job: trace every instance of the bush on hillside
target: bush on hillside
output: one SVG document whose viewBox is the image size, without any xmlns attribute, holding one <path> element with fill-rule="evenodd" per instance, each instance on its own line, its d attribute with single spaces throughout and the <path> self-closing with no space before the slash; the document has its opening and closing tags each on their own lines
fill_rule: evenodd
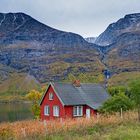
<svg viewBox="0 0 140 140">
<path fill-rule="evenodd" d="M 120 112 L 122 108 L 123 111 L 127 111 L 128 110 L 133 109 L 134 105 L 134 102 L 127 96 L 122 92 L 120 93 L 119 93 L 113 96 L 104 103 L 100 110 L 101 112 L 106 113 Z"/>
<path fill-rule="evenodd" d="M 124 95 L 130 96 L 128 91 L 127 87 L 123 86 L 111 86 L 113 87 L 108 87 L 108 91 L 112 97 L 113 96 L 123 92 L 124 93 L 126 94 Z"/>
</svg>

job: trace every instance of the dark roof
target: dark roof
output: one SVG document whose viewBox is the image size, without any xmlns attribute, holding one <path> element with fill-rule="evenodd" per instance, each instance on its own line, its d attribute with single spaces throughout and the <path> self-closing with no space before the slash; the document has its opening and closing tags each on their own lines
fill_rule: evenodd
<svg viewBox="0 0 140 140">
<path fill-rule="evenodd" d="M 57 95 L 63 104 L 64 105 L 87 105 L 91 107 L 92 108 L 97 109 L 109 98 L 109 94 L 106 91 L 101 85 L 97 84 L 84 84 L 84 83 L 79 87 L 74 86 L 73 84 L 67 83 L 51 83 Z"/>
</svg>

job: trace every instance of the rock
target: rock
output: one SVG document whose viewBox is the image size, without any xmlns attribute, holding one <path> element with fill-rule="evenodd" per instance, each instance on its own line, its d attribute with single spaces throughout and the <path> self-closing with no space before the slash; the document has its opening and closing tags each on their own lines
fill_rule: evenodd
<svg viewBox="0 0 140 140">
<path fill-rule="evenodd" d="M 2 14 L 1 12 L 0 17 L 0 64 L 13 68 L 18 71 L 24 73 L 28 73 L 34 76 L 38 81 L 42 82 L 46 82 L 52 80 L 61 80 L 65 77 L 69 67 L 73 62 L 73 64 L 77 63 L 81 63 L 85 64 L 89 62 L 88 59 L 93 57 L 98 63 L 98 58 L 99 54 L 94 47 L 94 45 L 89 43 L 84 40 L 84 38 L 77 34 L 69 32 L 66 32 L 55 29 L 43 24 L 29 16 L 23 13 L 12 13 Z M 57 64 L 55 68 L 50 69 L 51 65 L 53 66 L 56 63 L 60 64 L 60 67 Z M 62 63 L 62 69 L 61 67 Z M 79 71 L 80 73 L 80 68 Z"/>
</svg>

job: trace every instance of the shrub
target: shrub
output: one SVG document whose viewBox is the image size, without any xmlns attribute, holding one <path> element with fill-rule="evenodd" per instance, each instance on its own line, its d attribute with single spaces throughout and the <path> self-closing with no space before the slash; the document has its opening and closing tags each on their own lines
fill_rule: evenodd
<svg viewBox="0 0 140 140">
<path fill-rule="evenodd" d="M 111 96 L 113 96 L 122 92 L 126 94 L 127 95 L 128 95 L 128 91 L 126 87 L 122 86 L 114 86 L 112 87 L 108 87 L 108 92 L 109 92 Z"/>
<path fill-rule="evenodd" d="M 105 102 L 100 110 L 101 112 L 106 113 L 120 112 L 121 109 L 124 111 L 128 110 L 133 109 L 134 105 L 134 102 L 129 99 L 131 98 L 127 97 L 124 93 L 120 93 L 118 94 L 113 96 Z"/>
<path fill-rule="evenodd" d="M 26 99 L 27 97 L 32 103 L 32 111 L 35 119 L 36 117 L 36 119 L 39 118 L 40 114 L 40 109 L 39 102 L 41 98 L 41 94 L 42 95 L 39 91 L 33 90 L 32 90 L 26 95 Z"/>
<path fill-rule="evenodd" d="M 136 81 L 131 82 L 129 86 L 130 86 L 130 91 L 132 100 L 134 100 L 136 107 L 138 110 L 138 118 L 140 122 L 140 80 L 136 80 Z"/>
</svg>

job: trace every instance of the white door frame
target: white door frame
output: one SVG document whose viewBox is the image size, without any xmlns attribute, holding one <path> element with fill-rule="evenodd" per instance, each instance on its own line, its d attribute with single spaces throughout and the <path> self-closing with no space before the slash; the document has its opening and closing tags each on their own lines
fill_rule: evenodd
<svg viewBox="0 0 140 140">
<path fill-rule="evenodd" d="M 90 118 L 91 114 L 91 113 L 90 109 L 86 109 L 86 118 Z"/>
</svg>

